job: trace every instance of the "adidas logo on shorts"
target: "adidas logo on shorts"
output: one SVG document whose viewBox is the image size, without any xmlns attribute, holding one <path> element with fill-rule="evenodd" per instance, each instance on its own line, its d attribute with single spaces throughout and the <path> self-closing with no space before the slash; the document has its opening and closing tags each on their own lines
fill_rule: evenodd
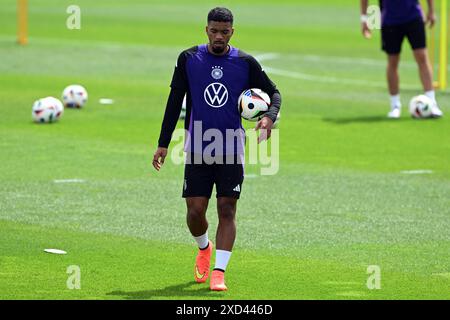
<svg viewBox="0 0 450 320">
<path fill-rule="evenodd" d="M 241 190 L 240 189 L 240 185 L 238 184 L 233 190 L 233 191 L 240 192 Z"/>
</svg>

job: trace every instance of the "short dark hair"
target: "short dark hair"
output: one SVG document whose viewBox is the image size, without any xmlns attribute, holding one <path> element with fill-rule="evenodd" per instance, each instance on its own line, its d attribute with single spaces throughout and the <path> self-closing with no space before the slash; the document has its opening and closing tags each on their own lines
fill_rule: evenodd
<svg viewBox="0 0 450 320">
<path fill-rule="evenodd" d="M 233 25 L 233 16 L 232 12 L 228 9 L 223 7 L 217 7 L 213 9 L 208 13 L 207 23 L 208 22 L 212 21 L 221 22 L 229 22 Z"/>
</svg>

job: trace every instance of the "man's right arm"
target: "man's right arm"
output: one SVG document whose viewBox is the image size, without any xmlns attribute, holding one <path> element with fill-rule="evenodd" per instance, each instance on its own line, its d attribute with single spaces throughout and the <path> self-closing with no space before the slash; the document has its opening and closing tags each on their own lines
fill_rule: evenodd
<svg viewBox="0 0 450 320">
<path fill-rule="evenodd" d="M 426 23 L 430 25 L 429 26 L 431 29 L 434 25 L 436 21 L 436 17 L 434 9 L 434 0 L 427 0 L 428 8 L 428 10 L 426 18 Z"/>
<path fill-rule="evenodd" d="M 181 110 L 185 91 L 181 89 L 177 88 L 171 88 L 166 107 L 159 138 L 158 143 L 158 147 L 168 148 L 173 132 L 175 128 L 180 115 Z"/>
<path fill-rule="evenodd" d="M 171 89 L 166 106 L 165 112 L 158 142 L 158 147 L 154 154 L 152 163 L 154 168 L 159 171 L 164 163 L 165 158 L 167 155 L 167 150 L 170 143 L 173 132 L 175 129 L 181 111 L 183 99 L 188 87 L 185 64 L 186 66 L 186 52 L 182 52 L 178 58 L 173 75 L 171 85 Z"/>
<path fill-rule="evenodd" d="M 186 72 L 186 55 L 184 51 L 179 55 L 173 75 L 171 85 L 171 90 L 167 102 L 158 142 L 158 147 L 168 148 L 173 132 L 175 129 L 181 110 L 184 96 L 188 88 Z"/>
</svg>

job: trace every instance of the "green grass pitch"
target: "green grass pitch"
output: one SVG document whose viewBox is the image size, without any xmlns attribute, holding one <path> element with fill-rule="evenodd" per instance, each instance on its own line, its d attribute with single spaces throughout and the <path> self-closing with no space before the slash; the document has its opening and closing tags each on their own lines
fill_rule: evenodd
<svg viewBox="0 0 450 320">
<path fill-rule="evenodd" d="M 283 100 L 280 134 L 280 171 L 274 176 L 259 176 L 259 167 L 249 165 L 237 214 L 238 234 L 226 277 L 229 290 L 225 293 L 210 292 L 207 285 L 193 283 L 193 266 L 196 248 L 185 223 L 185 203 L 181 197 L 183 168 L 168 160 L 159 174 L 151 167 L 176 57 L 181 50 L 207 41 L 204 31 L 206 14 L 213 5 L 206 1 L 96 1 L 80 0 L 81 30 L 66 29 L 67 8 L 73 1 L 29 1 L 30 44 L 22 47 L 15 44 L 16 0 L 4 0 L 0 16 L 0 299 L 450 299 L 450 91 L 436 93 L 445 117 L 434 121 L 411 120 L 405 107 L 401 120 L 391 121 L 385 118 L 389 105 L 385 81 L 385 59 L 377 32 L 370 42 L 360 36 L 358 3 L 352 0 L 326 1 L 221 1 L 235 13 L 235 33 L 231 44 L 257 56 L 281 91 Z M 65 85 L 81 82 L 89 91 L 89 102 L 83 110 L 66 110 L 60 121 L 50 125 L 38 125 L 31 122 L 31 105 L 36 99 L 51 95 L 59 98 Z M 411 97 L 422 92 L 417 69 L 405 42 L 401 65 L 402 101 L 406 107 Z M 67 289 L 68 266 L 80 266 L 81 289 Z M 381 267 L 381 289 L 368 290 L 369 265 Z M 215 236 L 217 217 L 214 197 L 209 206 L 210 235 Z M 45 247 L 67 250 L 67 255 L 44 254 Z M 114 105 L 100 105 L 99 98 L 114 98 Z M 77 178 L 72 184 L 56 182 Z"/>
</svg>

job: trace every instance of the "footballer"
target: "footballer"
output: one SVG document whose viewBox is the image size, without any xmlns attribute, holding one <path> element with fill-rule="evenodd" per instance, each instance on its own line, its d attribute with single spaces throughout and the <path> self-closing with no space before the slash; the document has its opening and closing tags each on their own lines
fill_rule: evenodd
<svg viewBox="0 0 450 320">
<path fill-rule="evenodd" d="M 264 117 L 257 122 L 255 130 L 261 129 L 258 141 L 268 139 L 272 128 L 281 107 L 281 96 L 275 85 L 268 77 L 258 62 L 252 56 L 229 44 L 234 32 L 232 11 L 218 6 L 210 11 L 207 18 L 206 33 L 210 42 L 182 51 L 178 58 L 170 86 L 171 88 L 166 107 L 157 148 L 153 158 L 153 167 L 159 171 L 167 155 L 169 144 L 180 114 L 183 100 L 186 93 L 186 114 L 184 122 L 186 131 L 185 147 L 186 157 L 182 195 L 187 204 L 187 225 L 199 248 L 194 267 L 194 280 L 199 283 L 205 283 L 210 275 L 210 262 L 213 250 L 213 243 L 208 236 L 208 224 L 206 213 L 214 184 L 216 189 L 218 224 L 215 242 L 215 265 L 210 278 L 210 289 L 216 291 L 227 291 L 224 276 L 232 251 L 236 235 L 236 225 L 235 221 L 237 201 L 241 194 L 244 177 L 244 164 L 245 134 L 238 109 L 238 98 L 243 91 L 250 88 L 258 88 L 266 92 L 271 99 L 271 104 Z M 221 133 L 223 138 L 214 140 L 215 147 L 213 151 L 204 137 L 211 131 Z M 222 145 L 217 148 L 217 142 Z"/>
</svg>

